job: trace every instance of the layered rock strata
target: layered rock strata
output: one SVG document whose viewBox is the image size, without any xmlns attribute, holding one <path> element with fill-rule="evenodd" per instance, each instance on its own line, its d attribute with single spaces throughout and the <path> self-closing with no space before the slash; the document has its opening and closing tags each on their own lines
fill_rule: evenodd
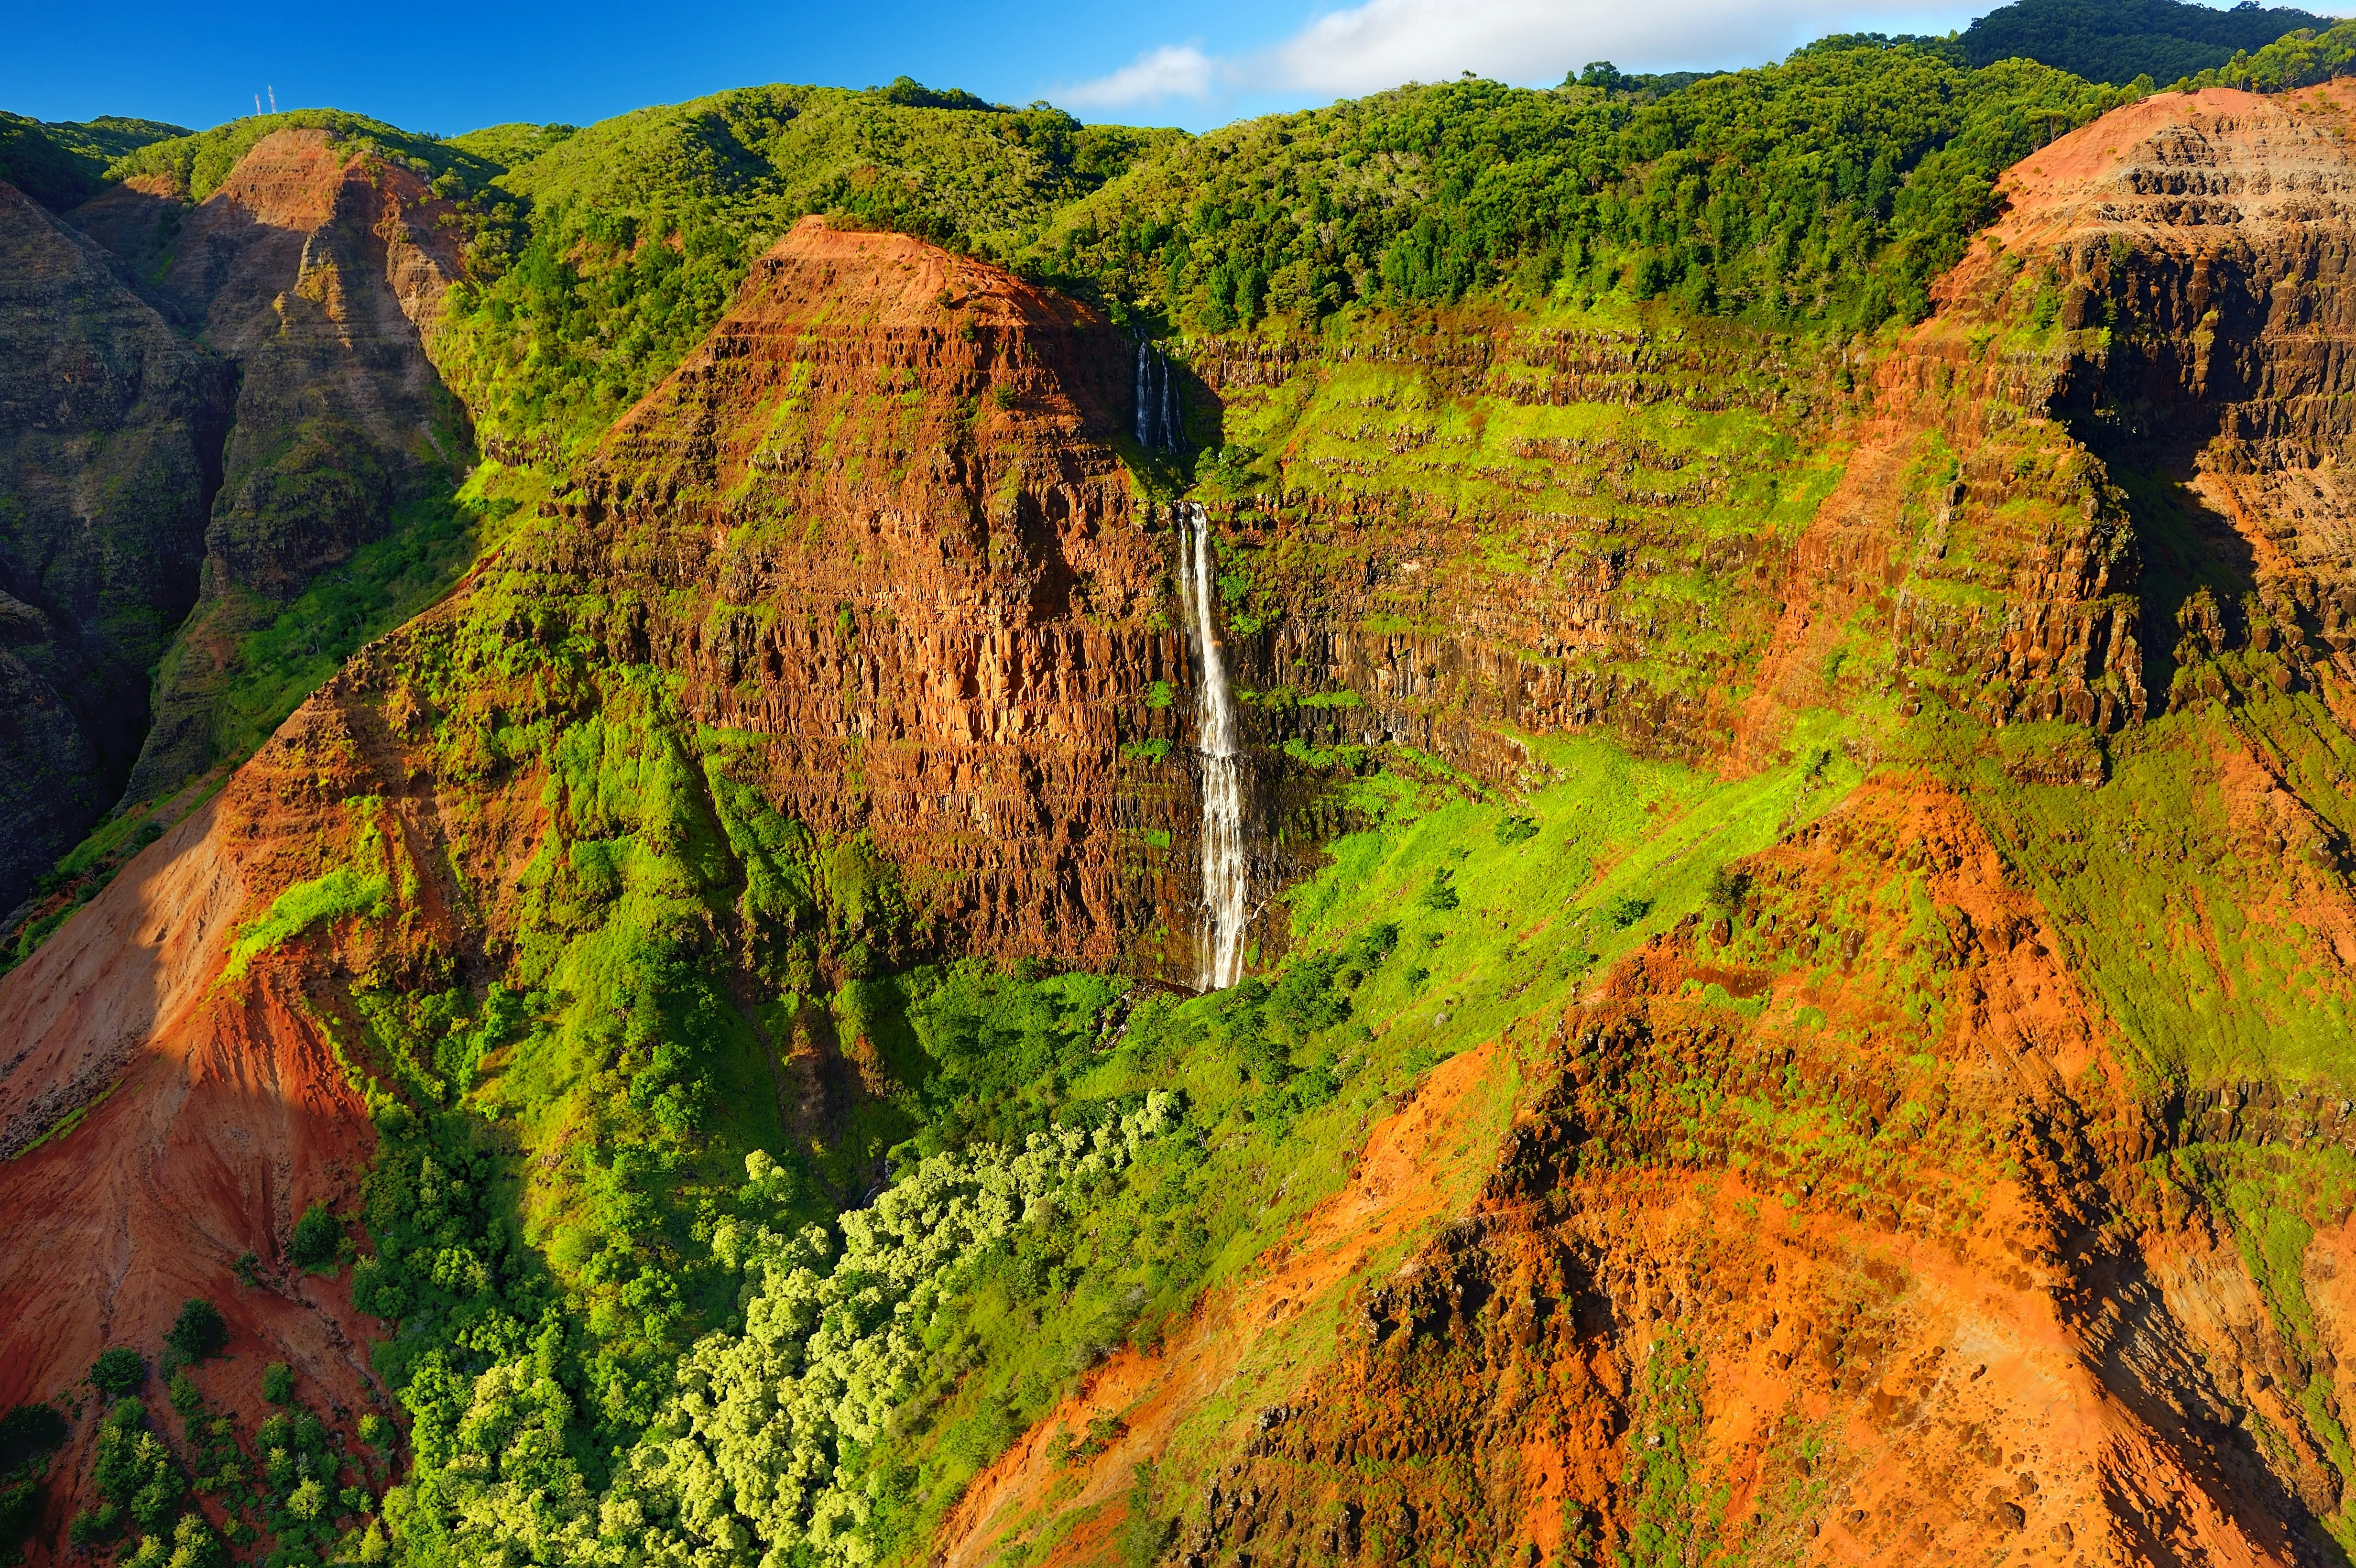
<svg viewBox="0 0 2356 1568">
<path fill-rule="evenodd" d="M 2170 207 L 2193 132 L 2216 168 L 2288 144 L 2309 194 L 2330 181 L 2339 102 L 2154 98 L 2039 155 L 2111 158 L 2153 203 L 2082 219 L 2015 175 L 2012 253 L 1984 245 L 1930 323 L 1886 353 L 1810 354 L 1740 328 L 1443 321 L 1329 355 L 1226 346 L 1197 357 L 1239 464 L 1269 458 L 1281 484 L 1205 483 L 1219 524 L 1221 613 L 1269 833 L 1301 826 L 1354 745 L 1405 742 L 1412 764 L 1511 780 L 1540 770 L 1522 734 L 1591 724 L 1733 774 L 1840 743 L 1879 773 L 1821 821 L 1783 824 L 1712 903 L 1558 1008 L 1451 1060 L 1376 1129 L 1342 1194 L 1167 1345 L 1119 1357 L 971 1488 L 938 1552 L 977 1563 L 1024 1538 L 1045 1558 L 1107 1559 L 1141 1459 L 1192 1411 L 1211 1431 L 1173 1547 L 1191 1561 L 1573 1560 L 1704 1539 L 1769 1560 L 2329 1561 L 2341 1519 L 2348 1208 L 2318 1210 L 2298 1251 L 2233 1217 L 2233 1182 L 2307 1179 L 2355 1138 L 2329 1051 L 2254 1093 L 2281 1121 L 2217 1122 L 2223 1063 L 2179 1045 L 2225 1013 L 2275 1045 L 2350 997 L 2356 920 L 2342 859 L 2348 700 L 2331 630 L 2336 305 L 2297 303 L 2346 237 L 2337 208 Z M 736 781 L 830 844 L 867 841 L 898 870 L 938 950 L 1170 965 L 1184 944 L 1194 803 L 1166 515 L 1114 456 L 1131 358 L 1089 311 L 910 240 L 802 225 L 765 259 L 712 340 L 620 424 L 584 482 L 438 612 L 357 660 L 198 820 L 101 902 L 0 996 L 37 1047 L 0 1084 L 28 1140 L 119 1080 L 187 1124 L 264 1064 L 316 1061 L 313 1025 L 363 973 L 485 982 L 503 969 L 573 802 L 517 733 L 585 721 L 651 667 L 636 721 L 659 749 L 719 736 Z M 230 865 L 219 922 L 339 862 L 359 809 L 385 814 L 394 909 L 298 945 L 211 991 L 219 945 L 181 954 L 142 983 L 209 1033 L 73 1011 L 138 935 L 152 879 Z M 145 1193 L 70 1168 L 71 1128 L 4 1168 L 44 1204 L 134 1232 Z M 210 1259 L 346 1167 L 287 1133 L 291 1189 L 226 1208 Z M 2177 295 L 2235 256 L 2247 340 Z M 1266 1344 L 1290 1384 L 1280 1402 L 1233 1408 L 1234 1355 Z M 2279 597 L 2219 594 L 2238 541 L 2281 567 Z M 2211 528 L 2184 508 L 2229 479 L 2251 520 Z M 36 1389 L 68 1363 L 26 1337 L 7 1341 Z M 2133 308 L 2093 327 L 2097 265 Z M 2232 387 L 2231 446 L 2196 411 Z M 1515 1125 L 1476 1148 L 1465 1130 L 1511 1104 Z M 1113 1434 L 1079 1459 L 1051 1431 Z M 2227 229 L 2284 231 L 2237 251 Z"/>
</svg>

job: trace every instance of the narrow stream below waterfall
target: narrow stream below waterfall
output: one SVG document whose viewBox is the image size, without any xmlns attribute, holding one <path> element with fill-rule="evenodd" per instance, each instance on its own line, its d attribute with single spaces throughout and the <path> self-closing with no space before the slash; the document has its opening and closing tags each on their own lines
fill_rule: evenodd
<svg viewBox="0 0 2356 1568">
<path fill-rule="evenodd" d="M 1198 506 L 1179 506 L 1180 584 L 1183 607 L 1199 651 L 1201 677 L 1197 684 L 1197 747 L 1203 766 L 1204 805 L 1201 835 L 1205 912 L 1199 986 L 1206 990 L 1231 987 L 1241 976 L 1245 933 L 1248 923 L 1248 869 L 1245 838 L 1246 764 L 1238 744 L 1236 711 L 1215 626 L 1215 560 L 1207 517 Z"/>
</svg>

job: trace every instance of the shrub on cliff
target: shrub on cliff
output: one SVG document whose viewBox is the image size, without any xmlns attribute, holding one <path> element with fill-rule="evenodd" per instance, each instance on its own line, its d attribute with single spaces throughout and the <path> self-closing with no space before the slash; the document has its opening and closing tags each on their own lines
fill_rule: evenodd
<svg viewBox="0 0 2356 1568">
<path fill-rule="evenodd" d="M 183 1362 L 198 1362 L 218 1354 L 228 1343 L 228 1326 L 216 1306 L 204 1298 L 189 1298 L 184 1306 L 166 1337 L 168 1349 Z"/>
<path fill-rule="evenodd" d="M 134 1398 L 117 1401 L 102 1422 L 94 1447 L 92 1479 L 97 1493 L 118 1519 L 124 1514 L 150 1531 L 171 1518 L 187 1488 L 186 1477 L 159 1437 L 148 1428 L 145 1406 Z M 106 1508 L 99 1515 L 102 1525 L 108 1521 Z"/>
<path fill-rule="evenodd" d="M 294 1227 L 287 1248 L 287 1259 L 297 1267 L 311 1268 L 331 1262 L 337 1255 L 344 1235 L 342 1225 L 323 1203 L 314 1202 L 305 1211 Z"/>
<path fill-rule="evenodd" d="M 88 1375 L 88 1381 L 102 1393 L 118 1397 L 131 1393 L 144 1381 L 146 1374 L 145 1363 L 136 1351 L 125 1347 L 111 1347 L 97 1356 Z"/>
</svg>

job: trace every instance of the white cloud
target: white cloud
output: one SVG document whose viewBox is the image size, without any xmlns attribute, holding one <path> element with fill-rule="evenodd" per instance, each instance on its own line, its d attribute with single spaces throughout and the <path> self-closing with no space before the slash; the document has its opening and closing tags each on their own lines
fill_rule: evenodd
<svg viewBox="0 0 2356 1568">
<path fill-rule="evenodd" d="M 1073 86 L 1053 95 L 1057 101 L 1077 107 L 1107 107 L 1154 102 L 1169 98 L 1202 99 L 1210 93 L 1219 64 L 1194 44 L 1161 47 L 1140 55 L 1134 62 L 1105 76 Z"/>
<path fill-rule="evenodd" d="M 1108 106 L 1243 92 L 1356 95 L 1411 81 L 1451 80 L 1464 71 L 1524 84 L 1551 83 L 1590 61 L 1609 59 L 1624 69 L 1729 69 L 1764 62 L 1815 37 L 1837 30 L 1937 31 L 1969 21 L 1967 11 L 1952 0 L 1364 0 L 1364 4 L 1325 13 L 1271 48 L 1243 55 L 1209 54 L 1194 44 L 1157 48 L 1129 66 L 1056 95 L 1074 105 Z"/>
</svg>

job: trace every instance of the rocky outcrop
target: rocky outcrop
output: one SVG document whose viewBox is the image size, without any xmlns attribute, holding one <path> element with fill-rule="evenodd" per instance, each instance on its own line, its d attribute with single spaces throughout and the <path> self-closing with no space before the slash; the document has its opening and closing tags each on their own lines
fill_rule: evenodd
<svg viewBox="0 0 2356 1568">
<path fill-rule="evenodd" d="M 114 187 L 69 216 L 149 279 L 158 302 L 236 368 L 236 402 L 220 491 L 207 528 L 200 602 L 158 678 L 155 719 L 130 785 L 138 797 L 162 795 L 213 763 L 212 709 L 235 655 L 235 640 L 295 597 L 311 579 L 387 529 L 394 506 L 446 484 L 466 464 L 471 444 L 463 411 L 444 388 L 425 349 L 444 292 L 462 274 L 455 213 L 412 172 L 317 130 L 288 129 L 262 137 L 200 204 L 151 177 Z"/>
<path fill-rule="evenodd" d="M 2346 82 L 2273 98 L 2224 90 L 2148 98 L 2055 143 L 2007 175 L 2008 212 L 1943 292 L 1986 315 L 2048 320 L 2058 341 L 2045 352 L 2051 412 L 2145 496 L 2143 599 L 2153 706 L 2215 696 L 2217 677 L 2188 667 L 2235 648 L 2271 654 L 2281 684 L 2312 688 L 2322 664 L 2356 677 L 2356 582 L 2348 567 L 2356 511 L 2338 472 L 2356 416 L 2350 349 L 2356 341 L 2356 281 L 2349 273 L 2347 232 L 2356 215 L 2356 159 L 2344 136 L 2356 90 Z"/>
<path fill-rule="evenodd" d="M 926 896 L 922 916 L 961 948 L 1108 965 L 1134 951 L 1162 912 L 1184 908 L 1185 854 L 1155 849 L 1144 830 L 1193 818 L 1185 752 L 1160 761 L 1122 754 L 1142 734 L 1152 685 L 1187 687 L 1185 645 L 1168 609 L 1173 537 L 1110 450 L 1128 386 L 1117 341 L 1088 309 L 903 235 L 837 232 L 810 218 L 757 262 L 731 310 L 702 347 L 616 425 L 593 465 L 577 517 L 507 557 L 546 603 L 578 605 L 584 630 L 621 660 L 650 660 L 679 673 L 680 702 L 696 721 L 759 739 L 749 777 L 780 813 L 831 840 L 865 834 Z M 1161 944 L 1175 968 L 1191 973 L 1191 924 L 1182 915 Z"/>
<path fill-rule="evenodd" d="M 0 185 L 0 912 L 16 906 L 37 876 L 80 839 L 121 795 L 148 729 L 150 672 L 196 598 L 209 511 L 218 489 L 233 382 L 225 364 L 179 336 L 127 286 L 108 256 L 12 188 Z"/>
</svg>

